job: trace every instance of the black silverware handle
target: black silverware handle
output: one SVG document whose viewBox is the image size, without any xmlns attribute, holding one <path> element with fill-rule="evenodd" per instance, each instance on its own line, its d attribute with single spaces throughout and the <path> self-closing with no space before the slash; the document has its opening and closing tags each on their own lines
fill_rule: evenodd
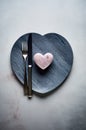
<svg viewBox="0 0 86 130">
<path fill-rule="evenodd" d="M 29 94 L 28 95 L 30 99 L 32 96 L 32 65 L 29 65 L 28 68 L 28 84 L 27 82 L 29 89 Z"/>
</svg>

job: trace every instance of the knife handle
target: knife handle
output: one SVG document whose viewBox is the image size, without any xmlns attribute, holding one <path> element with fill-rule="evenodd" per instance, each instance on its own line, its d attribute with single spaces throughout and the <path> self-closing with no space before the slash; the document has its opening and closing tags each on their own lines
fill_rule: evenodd
<svg viewBox="0 0 86 130">
<path fill-rule="evenodd" d="M 27 82 L 29 89 L 28 97 L 31 98 L 32 96 L 32 65 L 29 65 L 28 68 L 28 84 Z"/>
</svg>

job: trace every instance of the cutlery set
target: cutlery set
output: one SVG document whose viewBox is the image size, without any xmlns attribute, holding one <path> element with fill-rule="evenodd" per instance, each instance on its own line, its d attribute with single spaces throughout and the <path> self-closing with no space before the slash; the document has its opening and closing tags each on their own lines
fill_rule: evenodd
<svg viewBox="0 0 86 130">
<path fill-rule="evenodd" d="M 28 38 L 28 42 L 22 42 L 22 54 L 24 61 L 24 93 L 26 96 L 27 94 L 30 99 L 32 96 L 32 34 L 30 34 Z M 27 74 L 26 64 L 27 62 L 26 63 L 27 60 L 28 57 L 28 77 Z"/>
</svg>

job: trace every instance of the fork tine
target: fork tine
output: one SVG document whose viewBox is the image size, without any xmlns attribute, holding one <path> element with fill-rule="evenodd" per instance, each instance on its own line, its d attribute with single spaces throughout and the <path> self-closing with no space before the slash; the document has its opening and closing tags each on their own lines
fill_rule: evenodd
<svg viewBox="0 0 86 130">
<path fill-rule="evenodd" d="M 22 42 L 22 52 L 24 53 L 28 53 L 28 47 L 27 42 Z"/>
</svg>

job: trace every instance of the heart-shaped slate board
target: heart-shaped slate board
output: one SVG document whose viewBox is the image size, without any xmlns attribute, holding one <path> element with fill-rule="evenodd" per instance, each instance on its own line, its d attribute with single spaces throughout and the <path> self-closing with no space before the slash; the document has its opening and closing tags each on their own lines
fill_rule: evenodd
<svg viewBox="0 0 86 130">
<path fill-rule="evenodd" d="M 33 60 L 32 75 L 32 90 L 39 93 L 44 94 L 53 90 L 60 86 L 65 80 L 68 76 L 71 70 L 73 62 L 73 53 L 71 47 L 68 42 L 64 37 L 60 35 L 55 33 L 51 33 L 43 35 L 43 36 L 39 34 L 35 33 L 32 33 L 32 56 L 37 53 L 42 53 L 43 55 L 48 52 L 52 53 L 54 58 L 52 63 L 47 69 L 43 70 L 42 70 L 38 67 L 36 65 Z M 27 42 L 29 34 L 29 33 L 22 36 L 14 43 L 11 53 L 11 66 L 14 73 L 18 79 L 23 85 L 24 83 L 24 62 L 22 56 L 22 48 L 21 43 L 23 42 Z"/>
</svg>

